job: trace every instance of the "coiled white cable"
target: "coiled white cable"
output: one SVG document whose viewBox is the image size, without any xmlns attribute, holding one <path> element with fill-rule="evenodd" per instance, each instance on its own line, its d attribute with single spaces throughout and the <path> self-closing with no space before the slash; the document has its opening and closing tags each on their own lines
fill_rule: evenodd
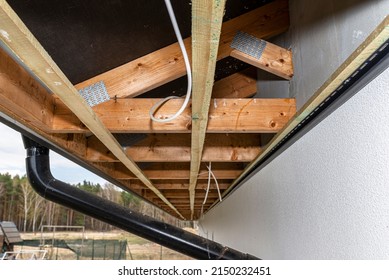
<svg viewBox="0 0 389 280">
<path fill-rule="evenodd" d="M 178 117 L 186 108 L 190 100 L 192 88 L 192 77 L 190 64 L 188 56 L 185 47 L 178 25 L 176 19 L 170 0 L 165 0 L 165 4 L 177 38 L 184 60 L 187 73 L 187 78 L 188 82 L 187 91 L 186 97 L 180 109 L 172 116 L 168 118 L 164 119 L 158 119 L 154 117 L 156 110 L 169 100 L 179 98 L 181 97 L 175 96 L 170 96 L 163 99 L 158 102 L 152 106 L 149 112 L 150 117 L 153 121 L 163 123 L 171 121 Z"/>
</svg>

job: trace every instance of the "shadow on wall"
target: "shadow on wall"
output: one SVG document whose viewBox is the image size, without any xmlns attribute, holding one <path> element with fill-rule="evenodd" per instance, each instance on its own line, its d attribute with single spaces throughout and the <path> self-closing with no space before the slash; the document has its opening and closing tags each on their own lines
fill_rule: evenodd
<svg viewBox="0 0 389 280">
<path fill-rule="evenodd" d="M 290 1 L 291 23 L 295 22 L 299 23 L 300 32 L 304 32 L 306 28 L 312 28 L 316 26 L 321 24 L 329 19 L 343 14 L 348 12 L 352 12 L 352 10 L 359 10 L 366 6 L 372 6 L 372 4 L 376 4 L 379 1 L 375 0 L 344 0 L 340 1 L 336 0 L 324 1 L 316 1 L 312 6 L 312 1 L 308 0 L 300 0 L 298 1 Z"/>
</svg>

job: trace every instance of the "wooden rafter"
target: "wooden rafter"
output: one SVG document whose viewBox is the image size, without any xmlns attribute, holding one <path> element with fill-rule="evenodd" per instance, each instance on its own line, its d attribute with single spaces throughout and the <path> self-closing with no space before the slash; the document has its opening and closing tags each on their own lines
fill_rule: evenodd
<svg viewBox="0 0 389 280">
<path fill-rule="evenodd" d="M 60 98 L 63 103 L 67 105 L 88 128 L 92 132 L 106 145 L 117 158 L 163 201 L 181 217 L 184 218 L 178 211 L 153 185 L 138 166 L 125 154 L 120 145 L 99 119 L 90 107 L 86 103 L 82 97 L 43 48 L 11 8 L 4 0 L 0 0 L 0 18 L 2 31 L 0 39 L 36 76 L 43 84 Z"/>
<path fill-rule="evenodd" d="M 190 134 L 155 134 L 149 136 L 135 144 L 124 148 L 128 156 L 136 162 L 190 162 Z M 204 151 L 202 158 L 202 162 L 224 162 L 228 161 L 237 162 L 251 162 L 257 156 L 260 151 L 260 138 L 258 134 L 247 134 L 243 138 L 241 134 L 208 134 L 206 137 Z M 100 161 L 105 162 L 118 161 L 114 155 L 94 136 L 88 138 L 86 159 L 89 161 Z"/>
<path fill-rule="evenodd" d="M 216 82 L 215 83 L 213 88 L 212 97 L 215 98 L 245 98 L 252 97 L 257 92 L 256 77 L 257 75 L 256 70 L 253 66 L 247 69 L 229 76 Z"/>
<path fill-rule="evenodd" d="M 187 189 L 185 190 L 178 190 L 164 189 L 166 190 L 161 190 L 161 194 L 162 193 L 166 196 L 173 198 L 189 199 L 188 198 L 188 194 Z M 211 191 L 209 191 L 208 197 L 211 198 L 216 198 L 218 197 L 218 193 L 213 190 Z M 153 197 L 157 198 L 154 193 L 149 192 L 146 189 L 144 194 L 149 197 Z M 198 193 L 202 195 L 202 199 L 204 199 L 205 193 L 205 191 L 203 190 Z"/>
<path fill-rule="evenodd" d="M 30 133 L 40 138 L 45 139 L 54 146 L 71 156 L 73 160 L 83 161 L 85 159 L 87 138 L 84 134 L 63 134 L 47 133 L 46 130 L 50 123 L 46 117 L 41 118 L 40 115 L 46 116 L 52 114 L 55 107 L 50 105 L 53 100 L 53 96 L 35 79 L 20 65 L 0 48 L 0 101 L 0 113 L 7 116 L 20 126 L 30 131 Z M 105 168 L 105 166 L 91 163 L 86 163 L 90 169 L 115 179 L 114 175 L 115 171 Z"/>
<path fill-rule="evenodd" d="M 39 83 L 21 66 L 12 59 L 4 50 L 0 48 L 0 111 L 24 127 L 30 130 L 37 135 L 46 139 L 56 146 L 70 153 L 76 158 L 84 158 L 86 154 L 86 138 L 84 134 L 73 134 L 70 136 L 67 134 L 46 133 L 51 128 L 55 102 L 52 95 Z"/>
<path fill-rule="evenodd" d="M 189 180 L 190 176 L 190 165 L 187 163 L 155 163 L 143 169 L 144 173 L 151 179 L 178 180 L 186 179 Z M 234 179 L 242 172 L 245 165 L 242 163 L 233 163 L 230 162 L 226 163 L 212 163 L 212 169 L 215 175 L 219 179 Z M 136 178 L 133 174 L 126 169 L 122 163 L 94 163 L 99 167 L 108 171 L 114 175 L 114 177 L 124 182 Z M 202 164 L 200 170 L 198 178 L 201 179 L 208 179 L 208 171 L 204 163 Z"/>
<path fill-rule="evenodd" d="M 103 80 L 111 97 L 117 96 L 118 98 L 125 97 L 134 97 L 180 77 L 185 75 L 185 67 L 180 49 L 178 43 L 176 43 L 135 60 L 78 84 L 75 88 L 80 89 Z M 231 20 L 223 24 L 222 32 L 219 51 L 217 55 L 218 60 L 229 56 L 231 51 L 230 44 L 233 38 L 238 30 L 247 32 L 259 38 L 266 39 L 286 31 L 289 26 L 288 0 L 279 0 L 263 6 Z M 184 40 L 189 57 L 191 53 L 191 37 Z"/>
<path fill-rule="evenodd" d="M 52 122 L 55 103 L 49 94 L 43 95 L 39 93 L 47 91 L 42 86 L 38 84 L 34 87 L 30 85 L 35 84 L 34 79 L 27 74 L 21 67 L 17 67 L 15 62 L 6 54 L 4 50 L 0 49 L 0 104 L 19 116 L 24 116 L 25 121 L 42 130 L 49 130 L 52 125 Z"/>
<path fill-rule="evenodd" d="M 173 198 L 171 199 L 173 204 L 178 203 L 184 201 L 182 200 L 187 200 L 188 198 L 188 196 L 184 198 L 183 197 L 179 198 Z M 204 197 L 200 197 L 200 196 L 195 198 L 194 203 L 195 203 L 199 205 L 203 202 L 204 199 L 205 198 Z M 152 196 L 148 197 L 146 196 L 147 198 L 152 200 L 152 201 L 156 203 L 160 202 L 160 199 Z"/>
<path fill-rule="evenodd" d="M 185 192 L 187 193 L 183 193 L 175 195 L 171 198 L 175 203 L 177 202 L 181 202 L 184 200 L 188 201 L 189 195 L 187 191 Z M 196 196 L 195 201 L 202 203 L 204 200 L 205 195 L 205 191 L 203 189 L 202 191 L 198 191 L 198 195 Z M 148 194 L 142 194 L 149 199 L 157 201 L 161 201 L 160 200 L 155 194 L 150 193 Z M 215 192 L 209 192 L 210 196 L 210 199 L 208 200 L 213 200 L 217 198 L 218 196 L 219 195 Z"/>
<path fill-rule="evenodd" d="M 233 50 L 230 55 L 235 58 L 261 69 L 276 75 L 282 78 L 289 80 L 293 77 L 294 72 L 293 70 L 292 55 L 291 51 L 278 46 L 269 42 L 266 42 L 266 45 L 260 58 L 258 59 L 251 56 L 238 50 Z"/>
<path fill-rule="evenodd" d="M 224 99 L 212 99 L 210 103 L 207 132 L 210 133 L 270 133 L 277 132 L 295 113 L 295 99 L 254 99 L 250 98 L 244 99 L 226 98 Z M 115 133 L 190 133 L 192 128 L 191 111 L 189 105 L 181 115 L 174 120 L 168 123 L 159 123 L 151 122 L 148 113 L 151 107 L 158 100 L 152 99 L 135 98 L 137 99 L 120 99 L 116 101 L 112 100 L 98 105 L 94 107 L 94 111 L 101 121 L 110 132 Z M 88 128 L 81 122 L 75 114 L 62 104 L 58 103 L 53 118 L 53 123 L 52 132 L 65 133 L 84 133 L 89 132 Z M 155 117 L 163 119 L 169 117 L 175 113 L 181 106 L 183 101 L 182 99 L 173 99 L 164 105 L 160 110 L 156 112 Z"/>
<path fill-rule="evenodd" d="M 155 180 L 154 182 L 156 186 L 158 186 L 159 191 L 160 190 L 177 190 L 184 191 L 186 195 L 188 194 L 187 189 L 188 191 L 188 186 L 189 180 Z M 145 189 L 145 186 L 138 180 L 130 180 L 129 187 L 132 189 Z M 197 190 L 206 190 L 207 188 L 207 181 L 208 180 L 204 179 L 198 181 L 198 183 L 196 187 Z M 225 190 L 230 185 L 231 181 L 232 180 L 219 180 L 218 183 L 219 183 L 219 187 L 221 190 Z M 215 190 L 216 188 L 214 183 L 212 182 L 211 186 L 210 187 L 211 190 Z"/>
<path fill-rule="evenodd" d="M 51 94 L 20 67 L 0 48 L 0 86 L 3 90 L 0 93 L 0 104 L 23 118 L 35 127 L 47 132 L 67 133 L 72 131 L 74 127 L 78 127 L 77 131 L 80 133 L 88 131 L 86 127 L 80 122 L 76 115 L 72 112 L 59 100 Z M 218 89 L 213 93 L 222 98 L 224 92 L 226 98 L 233 96 L 236 97 L 246 97 L 255 93 L 255 82 L 250 71 L 246 70 L 226 78 L 216 83 Z M 122 113 L 126 115 L 127 107 L 133 108 L 124 101 L 119 100 L 115 107 L 122 106 Z M 108 111 L 102 103 L 98 108 L 97 113 L 102 115 L 103 121 L 108 128 L 109 123 L 105 123 L 103 114 Z M 147 116 L 146 107 L 151 104 L 143 104 L 144 111 L 139 113 Z M 137 119 L 131 116 L 132 127 L 136 126 Z M 142 107 L 142 104 L 134 104 L 134 107 Z M 189 132 L 186 126 L 181 128 L 185 131 Z M 127 118 L 118 116 L 119 120 L 123 120 Z M 190 118 L 188 109 L 186 118 Z M 68 125 L 61 128 L 61 123 Z M 130 104 L 138 101 L 128 101 Z M 149 101 L 151 103 L 156 101 Z"/>
<path fill-rule="evenodd" d="M 202 0 L 194 0 L 192 3 L 192 70 L 193 74 L 192 125 L 191 156 L 190 182 L 189 189 L 189 197 L 191 206 L 192 216 L 193 216 L 195 196 L 195 192 L 202 154 L 208 120 L 208 115 L 212 92 L 221 28 L 224 11 L 225 0 L 210 1 Z"/>
</svg>

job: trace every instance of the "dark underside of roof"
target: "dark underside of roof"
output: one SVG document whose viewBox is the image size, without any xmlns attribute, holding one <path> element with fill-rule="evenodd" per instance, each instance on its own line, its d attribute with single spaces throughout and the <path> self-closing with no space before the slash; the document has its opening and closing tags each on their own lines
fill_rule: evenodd
<svg viewBox="0 0 389 280">
<path fill-rule="evenodd" d="M 163 0 L 130 0 L 81 0 L 53 0 L 49 1 L 39 0 L 35 1 L 25 0 L 11 0 L 7 1 L 73 84 L 79 83 L 90 78 L 174 43 L 177 41 Z M 266 0 L 228 0 L 226 6 L 223 22 L 229 20 L 272 1 Z M 183 38 L 191 37 L 191 1 L 183 0 L 171 0 Z M 186 93 L 186 78 L 182 77 L 139 96 L 142 97 L 164 97 L 172 94 L 181 96 Z M 248 67 L 247 64 L 231 57 L 218 61 L 214 80 L 223 78 Z"/>
</svg>

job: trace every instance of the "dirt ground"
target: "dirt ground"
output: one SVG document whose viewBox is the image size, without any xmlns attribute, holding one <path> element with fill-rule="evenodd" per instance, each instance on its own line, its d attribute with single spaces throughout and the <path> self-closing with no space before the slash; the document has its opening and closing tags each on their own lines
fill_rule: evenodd
<svg viewBox="0 0 389 280">
<path fill-rule="evenodd" d="M 126 257 L 129 260 L 158 260 L 162 259 L 167 260 L 186 260 L 192 258 L 179 253 L 124 231 L 114 230 L 115 231 L 103 232 L 96 232 L 86 231 L 83 236 L 82 232 L 78 231 L 59 231 L 55 232 L 54 239 L 71 240 L 77 239 L 90 240 L 127 240 Z M 72 260 L 77 259 L 77 255 L 70 250 L 61 248 L 54 248 L 50 246 L 49 242 L 45 242 L 46 246 L 40 248 L 47 251 L 45 259 Z M 21 233 L 22 239 L 25 240 L 39 240 L 43 239 L 48 240 L 54 237 L 52 232 L 44 232 L 42 235 L 39 231 L 38 233 Z M 19 246 L 15 246 L 14 250 L 35 250 L 40 249 L 35 247 Z M 195 233 L 197 232 L 192 229 L 184 229 Z M 28 258 L 30 257 L 26 254 L 20 258 Z M 85 259 L 82 256 L 81 259 Z"/>
</svg>

